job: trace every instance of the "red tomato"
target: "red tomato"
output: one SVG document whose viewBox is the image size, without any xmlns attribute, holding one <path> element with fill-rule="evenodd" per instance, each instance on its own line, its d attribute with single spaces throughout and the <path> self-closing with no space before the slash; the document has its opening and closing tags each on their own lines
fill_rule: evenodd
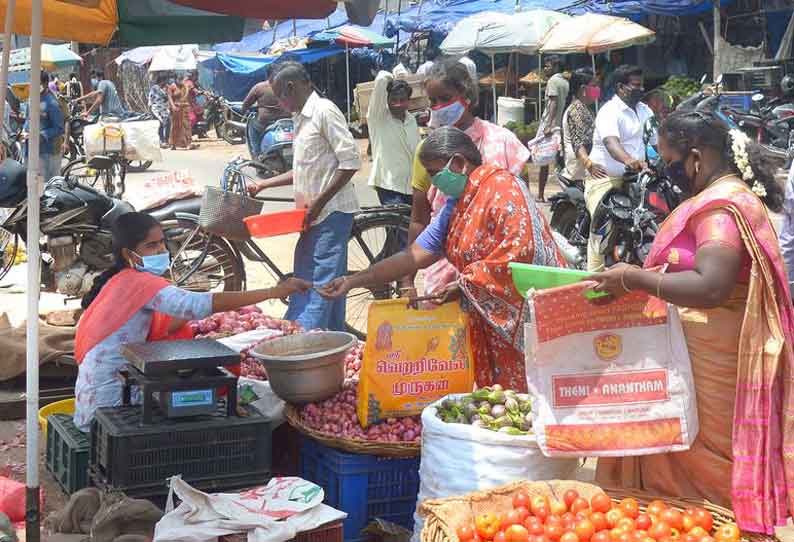
<svg viewBox="0 0 794 542">
<path fill-rule="evenodd" d="M 508 542 L 507 537 L 504 531 L 498 531 L 495 535 L 493 539 L 493 542 Z"/>
<path fill-rule="evenodd" d="M 539 536 L 544 534 L 545 532 L 543 523 L 535 516 L 530 516 L 525 519 L 524 525 L 527 529 L 531 535 Z"/>
<path fill-rule="evenodd" d="M 632 532 L 636 530 L 635 522 L 631 518 L 623 517 L 617 522 L 616 527 L 617 528 L 627 532 Z"/>
<path fill-rule="evenodd" d="M 741 534 L 738 528 L 735 524 L 731 523 L 729 524 L 725 524 L 719 527 L 716 531 L 714 537 L 717 542 L 738 542 Z"/>
<path fill-rule="evenodd" d="M 575 513 L 575 518 L 576 516 L 577 521 L 579 521 L 590 518 L 591 512 L 588 507 L 588 509 L 587 510 L 583 510 Z"/>
<path fill-rule="evenodd" d="M 683 529 L 683 515 L 678 509 L 668 508 L 661 513 L 659 517 L 660 519 L 670 525 L 671 528 L 679 530 Z"/>
<path fill-rule="evenodd" d="M 650 537 L 656 539 L 654 540 L 660 541 L 671 537 L 672 531 L 671 527 L 665 521 L 659 520 L 651 526 L 651 527 L 648 531 Z"/>
<path fill-rule="evenodd" d="M 703 528 L 699 526 L 694 526 L 687 534 L 695 537 L 698 541 L 704 537 L 709 536 L 709 532 Z"/>
<path fill-rule="evenodd" d="M 570 505 L 570 509 L 574 514 L 581 511 L 590 510 L 590 505 L 586 499 L 580 497 L 572 501 L 574 502 Z"/>
<path fill-rule="evenodd" d="M 542 507 L 549 508 L 549 499 L 544 496 L 536 496 L 531 499 L 530 506 L 530 510 L 532 514 L 537 515 L 536 509 Z"/>
<path fill-rule="evenodd" d="M 639 505 L 636 499 L 631 498 L 627 498 L 621 501 L 619 505 L 625 516 L 631 518 L 635 518 L 640 514 Z"/>
<path fill-rule="evenodd" d="M 632 532 L 634 537 L 635 542 L 643 542 L 648 538 L 649 538 L 646 530 L 636 530 Z"/>
<path fill-rule="evenodd" d="M 685 534 L 679 538 L 679 542 L 700 542 L 700 538 L 699 538 L 695 536 L 690 533 Z"/>
<path fill-rule="evenodd" d="M 590 516 L 590 520 L 593 522 L 596 532 L 604 530 L 608 528 L 608 524 L 604 513 L 600 512 L 595 512 Z"/>
<path fill-rule="evenodd" d="M 700 542 L 716 542 L 716 539 L 710 536 L 706 536 L 701 539 Z"/>
<path fill-rule="evenodd" d="M 668 507 L 663 501 L 659 500 L 655 500 L 648 504 L 646 513 L 652 516 L 660 516 L 662 512 Z"/>
<path fill-rule="evenodd" d="M 609 511 L 612 507 L 612 503 L 611 498 L 607 495 L 602 493 L 594 495 L 591 499 L 591 509 L 595 512 L 600 512 L 605 513 Z"/>
<path fill-rule="evenodd" d="M 647 531 L 651 527 L 652 523 L 650 516 L 646 514 L 639 514 L 635 520 L 635 525 L 637 530 L 643 530 Z"/>
<path fill-rule="evenodd" d="M 595 527 L 592 521 L 588 519 L 582 519 L 577 522 L 575 528 L 575 532 L 581 542 L 589 542 L 595 533 Z"/>
<path fill-rule="evenodd" d="M 621 535 L 625 532 L 621 529 L 615 528 L 612 528 L 609 532 L 610 541 L 613 542 L 619 542 Z"/>
<path fill-rule="evenodd" d="M 688 532 L 692 530 L 693 528 L 697 526 L 696 520 L 695 519 L 693 509 L 689 509 L 684 512 L 683 517 L 683 531 Z"/>
<path fill-rule="evenodd" d="M 492 540 L 499 529 L 499 519 L 494 514 L 488 513 L 478 515 L 475 519 L 475 526 L 477 533 L 482 540 Z"/>
<path fill-rule="evenodd" d="M 524 491 L 519 491 L 514 495 L 513 500 L 513 507 L 516 508 L 524 507 L 529 509 L 531 502 L 529 497 Z"/>
<path fill-rule="evenodd" d="M 520 523 L 523 523 L 526 518 L 530 516 L 530 514 L 529 510 L 525 507 L 519 507 L 515 508 L 515 510 L 518 514 L 520 517 Z"/>
<path fill-rule="evenodd" d="M 530 512 L 542 522 L 545 522 L 550 515 L 550 510 L 547 504 L 542 506 L 534 507 Z"/>
<path fill-rule="evenodd" d="M 560 539 L 560 542 L 580 542 L 578 537 L 576 533 L 572 531 L 569 531 L 564 533 Z"/>
<path fill-rule="evenodd" d="M 625 517 L 621 509 L 619 508 L 613 508 L 606 513 L 606 518 L 609 528 L 613 528 L 616 527 L 619 520 Z"/>
<path fill-rule="evenodd" d="M 713 525 L 713 518 L 712 514 L 708 511 L 702 508 L 694 508 L 693 515 L 696 525 L 701 527 L 707 531 L 711 532 Z"/>
<path fill-rule="evenodd" d="M 562 520 L 560 516 L 555 515 L 551 515 L 546 518 L 545 524 L 548 525 L 552 524 L 555 525 L 562 526 Z"/>
<path fill-rule="evenodd" d="M 514 509 L 510 511 L 501 518 L 500 526 L 502 530 L 506 530 L 509 526 L 513 525 L 520 524 L 524 519 L 519 511 Z"/>
<path fill-rule="evenodd" d="M 559 542 L 564 532 L 563 526 L 561 524 L 552 522 L 545 525 L 545 534 L 548 538 L 550 540 L 554 542 Z"/>
<path fill-rule="evenodd" d="M 591 542 L 611 542 L 608 530 L 600 530 L 595 533 L 591 538 Z"/>
<path fill-rule="evenodd" d="M 468 542 L 473 540 L 475 532 L 471 525 L 464 525 L 457 528 L 456 532 L 458 539 L 462 542 Z"/>
<path fill-rule="evenodd" d="M 563 496 L 563 500 L 566 506 L 570 509 L 573 503 L 576 499 L 580 497 L 578 491 L 572 489 L 566 490 Z"/>
<path fill-rule="evenodd" d="M 565 503 L 560 501 L 556 499 L 552 499 L 550 502 L 550 511 L 552 515 L 559 515 L 561 516 L 567 512 L 568 508 Z"/>
<path fill-rule="evenodd" d="M 529 538 L 529 533 L 527 529 L 522 525 L 514 524 L 509 527 L 505 533 L 507 538 L 508 542 L 528 542 Z"/>
</svg>

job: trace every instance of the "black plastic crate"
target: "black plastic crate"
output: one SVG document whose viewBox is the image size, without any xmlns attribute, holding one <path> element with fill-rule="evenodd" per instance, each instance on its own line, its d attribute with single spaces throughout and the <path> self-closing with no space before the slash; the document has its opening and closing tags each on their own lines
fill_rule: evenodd
<svg viewBox="0 0 794 542">
<path fill-rule="evenodd" d="M 88 435 L 79 430 L 74 424 L 72 415 L 66 414 L 54 414 L 47 417 L 46 456 L 46 467 L 67 494 L 71 494 L 88 486 L 88 471 L 90 440 Z"/>
<path fill-rule="evenodd" d="M 96 478 L 115 488 L 135 488 L 162 487 L 168 477 L 179 474 L 189 483 L 242 476 L 247 477 L 250 485 L 255 477 L 261 478 L 269 475 L 271 463 L 271 424 L 254 409 L 248 409 L 248 417 L 227 417 L 222 405 L 215 415 L 198 416 L 190 419 L 169 419 L 155 415 L 152 424 L 141 425 L 142 413 L 140 406 L 98 408 L 92 426 L 89 464 Z"/>
</svg>

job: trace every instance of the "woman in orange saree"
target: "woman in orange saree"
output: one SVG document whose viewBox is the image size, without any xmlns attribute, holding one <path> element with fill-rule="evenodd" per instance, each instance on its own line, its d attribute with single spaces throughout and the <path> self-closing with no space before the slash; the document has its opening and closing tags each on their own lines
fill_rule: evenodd
<svg viewBox="0 0 794 542">
<path fill-rule="evenodd" d="M 758 147 L 739 131 L 730 131 L 716 115 L 697 112 L 672 114 L 660 129 L 659 147 L 673 182 L 693 195 L 674 210 L 660 228 L 644 270 L 620 264 L 592 278 L 600 283 L 596 288 L 617 296 L 637 288 L 678 307 L 692 364 L 700 428 L 697 438 L 688 452 L 615 459 L 598 459 L 597 481 L 605 485 L 636 487 L 674 496 L 698 496 L 733 509 L 740 529 L 770 534 L 794 512 L 794 397 L 791 392 L 794 375 L 794 317 L 783 260 L 765 206 L 778 211 L 784 197 Z M 664 274 L 647 269 L 666 265 Z"/>
<path fill-rule="evenodd" d="M 479 386 L 497 384 L 520 391 L 527 390 L 523 349 L 523 330 L 528 318 L 528 305 L 515 288 L 508 265 L 511 261 L 558 267 L 564 261 L 554 241 L 548 224 L 536 206 L 526 184 L 507 170 L 483 162 L 476 144 L 463 131 L 452 127 L 441 127 L 429 135 L 419 152 L 420 161 L 432 176 L 432 184 L 449 197 L 442 211 L 409 248 L 352 276 L 338 279 L 319 289 L 321 294 L 331 298 L 344 295 L 351 289 L 392 282 L 429 266 L 446 256 L 459 273 L 458 281 L 446 286 L 441 302 L 460 300 L 469 317 L 476 381 Z"/>
</svg>

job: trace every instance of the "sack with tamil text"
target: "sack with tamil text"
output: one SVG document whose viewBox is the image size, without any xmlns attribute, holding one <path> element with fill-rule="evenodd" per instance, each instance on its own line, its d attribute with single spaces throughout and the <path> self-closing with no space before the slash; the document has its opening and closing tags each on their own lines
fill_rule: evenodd
<svg viewBox="0 0 794 542">
<path fill-rule="evenodd" d="M 532 163 L 543 166 L 552 164 L 560 151 L 562 138 L 559 129 L 554 129 L 550 135 L 546 136 L 541 132 L 532 140 L 527 143 L 531 158 Z"/>
<path fill-rule="evenodd" d="M 583 294 L 593 283 L 580 283 L 564 287 L 534 292 L 530 299 L 532 323 L 526 325 L 526 364 L 528 387 L 536 397 L 534 405 L 534 430 L 543 453 L 548 456 L 634 456 L 688 450 L 698 433 L 697 408 L 690 360 L 677 310 L 663 302 L 644 293 L 633 292 L 609 303 L 588 301 Z"/>
<path fill-rule="evenodd" d="M 474 375 L 467 316 L 457 303 L 448 303 L 431 310 L 408 309 L 407 298 L 372 302 L 368 316 L 368 338 L 364 352 L 359 383 L 357 413 L 363 427 L 382 420 L 420 414 L 424 407 L 451 393 L 465 393 L 473 390 Z"/>
</svg>

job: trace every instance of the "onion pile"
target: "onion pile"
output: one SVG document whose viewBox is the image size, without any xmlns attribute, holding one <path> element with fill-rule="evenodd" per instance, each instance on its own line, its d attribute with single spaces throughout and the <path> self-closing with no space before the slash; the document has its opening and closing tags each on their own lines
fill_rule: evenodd
<svg viewBox="0 0 794 542">
<path fill-rule="evenodd" d="M 247 306 L 234 311 L 230 311 L 214 314 L 202 320 L 192 321 L 188 324 L 194 333 L 195 338 L 205 338 L 216 339 L 239 334 L 248 331 L 260 329 L 268 329 L 279 330 L 286 334 L 292 334 L 301 330 L 300 325 L 295 322 L 274 318 L 263 314 L 260 308 L 256 306 Z"/>
<path fill-rule="evenodd" d="M 346 372 L 345 379 L 358 379 L 362 365 L 364 348 L 366 343 L 358 341 L 356 345 L 349 350 L 345 358 L 345 370 Z"/>
<path fill-rule="evenodd" d="M 422 428 L 420 417 L 416 416 L 397 419 L 389 418 L 384 422 L 371 425 L 365 429 L 360 425 L 356 412 L 358 382 L 351 380 L 346 380 L 341 391 L 333 397 L 324 401 L 305 405 L 300 411 L 301 420 L 309 427 L 333 437 L 381 442 L 420 442 Z"/>
</svg>

